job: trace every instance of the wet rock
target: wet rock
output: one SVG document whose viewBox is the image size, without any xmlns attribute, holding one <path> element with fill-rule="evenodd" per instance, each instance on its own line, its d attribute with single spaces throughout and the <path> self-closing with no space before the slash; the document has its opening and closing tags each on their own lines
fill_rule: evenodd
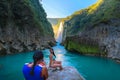
<svg viewBox="0 0 120 80">
<path fill-rule="evenodd" d="M 8 53 L 7 52 L 6 50 L 0 42 L 0 55 L 4 55 Z"/>
<path fill-rule="evenodd" d="M 64 67 L 63 70 L 57 70 L 53 68 L 54 69 L 49 68 L 48 70 L 49 74 L 49 76 L 47 80 L 84 80 L 84 79 L 74 67 Z"/>
</svg>

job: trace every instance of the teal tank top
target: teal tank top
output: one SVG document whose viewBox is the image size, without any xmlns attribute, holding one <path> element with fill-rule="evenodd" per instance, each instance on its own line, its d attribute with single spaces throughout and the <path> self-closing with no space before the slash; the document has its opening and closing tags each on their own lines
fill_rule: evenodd
<svg viewBox="0 0 120 80">
<path fill-rule="evenodd" d="M 57 57 L 53 56 L 52 59 L 55 60 L 56 58 Z"/>
</svg>

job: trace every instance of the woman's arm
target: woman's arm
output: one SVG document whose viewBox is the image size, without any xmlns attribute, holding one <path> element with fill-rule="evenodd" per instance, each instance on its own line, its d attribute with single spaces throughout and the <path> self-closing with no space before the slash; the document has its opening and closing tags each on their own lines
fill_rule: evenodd
<svg viewBox="0 0 120 80">
<path fill-rule="evenodd" d="M 52 62 L 52 55 L 50 55 L 49 58 L 50 59 L 49 66 L 51 66 Z"/>
<path fill-rule="evenodd" d="M 48 77 L 48 71 L 46 67 L 43 67 L 42 71 L 42 75 L 44 78 L 44 80 L 46 80 Z"/>
</svg>

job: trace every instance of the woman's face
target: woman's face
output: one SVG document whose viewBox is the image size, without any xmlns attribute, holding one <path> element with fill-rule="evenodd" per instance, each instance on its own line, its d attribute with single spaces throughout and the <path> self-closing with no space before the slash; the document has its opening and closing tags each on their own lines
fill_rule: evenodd
<svg viewBox="0 0 120 80">
<path fill-rule="evenodd" d="M 54 50 L 50 49 L 50 52 L 53 53 L 53 51 Z"/>
</svg>

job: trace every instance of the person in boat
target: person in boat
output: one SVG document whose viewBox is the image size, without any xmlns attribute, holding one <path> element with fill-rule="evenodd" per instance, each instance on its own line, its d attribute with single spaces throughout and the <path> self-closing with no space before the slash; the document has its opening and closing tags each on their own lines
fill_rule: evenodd
<svg viewBox="0 0 120 80">
<path fill-rule="evenodd" d="M 59 67 L 61 71 L 63 69 L 62 66 L 61 61 L 56 61 L 55 58 L 56 60 L 56 56 L 53 49 L 52 48 L 48 51 L 50 51 L 49 60 L 50 58 L 49 67 L 55 68 Z"/>
<path fill-rule="evenodd" d="M 35 51 L 33 57 L 33 62 L 31 63 L 26 63 L 23 67 L 23 74 L 25 78 L 25 80 L 46 80 L 48 77 L 48 73 L 46 65 L 44 61 L 43 60 L 44 56 L 42 52 L 40 51 Z"/>
</svg>

